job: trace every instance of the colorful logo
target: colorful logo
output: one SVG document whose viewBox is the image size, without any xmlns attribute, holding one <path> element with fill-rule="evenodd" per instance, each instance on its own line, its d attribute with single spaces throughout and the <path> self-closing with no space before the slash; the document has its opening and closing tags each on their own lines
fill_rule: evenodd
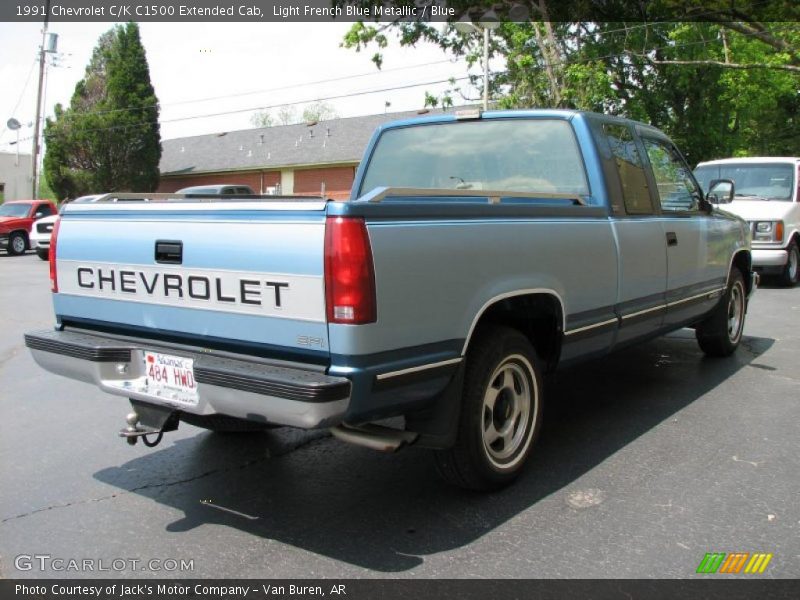
<svg viewBox="0 0 800 600">
<path fill-rule="evenodd" d="M 720 573 L 725 574 L 756 574 L 764 573 L 773 556 L 773 553 L 758 553 L 736 552 L 734 553 L 706 553 L 703 559 L 696 570 L 697 573 L 706 574 Z"/>
</svg>

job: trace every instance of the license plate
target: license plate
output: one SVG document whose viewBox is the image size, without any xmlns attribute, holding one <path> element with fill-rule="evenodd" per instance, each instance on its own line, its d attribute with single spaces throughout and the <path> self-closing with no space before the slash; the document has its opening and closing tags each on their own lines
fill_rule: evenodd
<svg viewBox="0 0 800 600">
<path fill-rule="evenodd" d="M 192 359 L 154 352 L 144 351 L 145 373 L 147 393 L 166 400 L 171 400 L 195 406 L 198 402 L 197 386 L 194 376 Z"/>
</svg>

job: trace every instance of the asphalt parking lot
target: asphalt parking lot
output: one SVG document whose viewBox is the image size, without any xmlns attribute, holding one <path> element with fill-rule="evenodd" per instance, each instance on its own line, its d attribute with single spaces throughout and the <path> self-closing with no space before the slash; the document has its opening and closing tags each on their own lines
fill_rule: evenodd
<svg viewBox="0 0 800 600">
<path fill-rule="evenodd" d="M 272 578 L 360 577 L 667 578 L 726 577 L 694 574 L 706 552 L 767 552 L 775 555 L 762 577 L 800 578 L 800 290 L 764 285 L 751 302 L 742 348 L 730 359 L 704 359 L 689 330 L 560 373 L 548 385 L 548 402 L 542 437 L 529 467 L 516 485 L 500 493 L 479 496 L 441 484 L 425 450 L 411 448 L 390 456 L 343 444 L 322 433 L 280 429 L 261 434 L 217 435 L 184 424 L 157 448 L 131 447 L 116 436 L 128 411 L 127 402 L 86 385 L 46 373 L 35 365 L 23 343 L 23 332 L 52 325 L 47 264 L 31 253 L 22 257 L 0 257 L 0 577 L 249 577 Z M 55 571 L 52 559 L 93 559 L 94 571 Z M 191 562 L 192 570 L 165 570 L 172 561 Z M 44 562 L 18 556 L 50 556 Z"/>
</svg>

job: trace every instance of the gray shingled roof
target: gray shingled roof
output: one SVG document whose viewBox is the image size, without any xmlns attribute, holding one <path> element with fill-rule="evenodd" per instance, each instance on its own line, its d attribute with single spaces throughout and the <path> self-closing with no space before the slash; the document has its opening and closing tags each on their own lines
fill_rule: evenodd
<svg viewBox="0 0 800 600">
<path fill-rule="evenodd" d="M 195 173 L 258 169 L 273 169 L 304 165 L 359 162 L 370 138 L 377 126 L 390 121 L 417 116 L 417 111 L 326 120 L 312 126 L 304 123 L 294 125 L 278 126 L 172 139 L 162 141 L 163 152 L 159 167 L 162 175 L 173 175 Z"/>
</svg>

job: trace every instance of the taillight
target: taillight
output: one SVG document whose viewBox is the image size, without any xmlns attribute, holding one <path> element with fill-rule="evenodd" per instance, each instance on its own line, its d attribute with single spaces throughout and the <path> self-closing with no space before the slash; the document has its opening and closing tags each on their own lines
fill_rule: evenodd
<svg viewBox="0 0 800 600">
<path fill-rule="evenodd" d="M 364 324 L 376 321 L 376 298 L 374 272 L 371 249 L 366 225 L 363 218 L 341 217 L 328 217 L 326 222 L 325 241 L 325 280 L 327 315 L 328 322 L 347 324 Z"/>
<path fill-rule="evenodd" d="M 50 240 L 49 252 L 49 265 L 51 285 L 51 290 L 54 294 L 58 292 L 57 270 L 56 262 L 57 240 L 61 219 L 60 217 L 56 219 L 53 227 Z"/>
</svg>

